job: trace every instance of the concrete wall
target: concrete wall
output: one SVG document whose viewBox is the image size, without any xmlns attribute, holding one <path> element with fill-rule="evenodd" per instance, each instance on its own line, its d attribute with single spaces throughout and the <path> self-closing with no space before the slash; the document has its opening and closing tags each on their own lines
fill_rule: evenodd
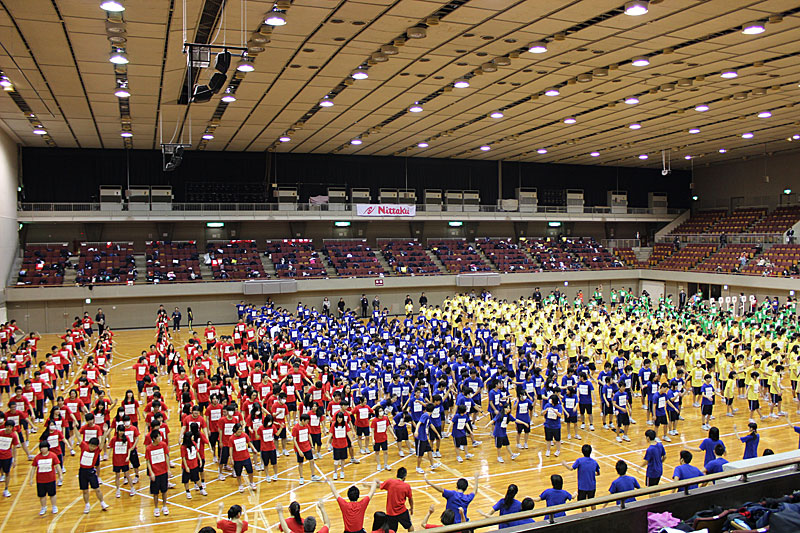
<svg viewBox="0 0 800 533">
<path fill-rule="evenodd" d="M 14 257 L 18 242 L 17 203 L 18 163 L 18 148 L 16 142 L 0 128 L 0 280 L 7 280 L 14 261 Z M 5 321 L 5 316 L 4 295 L 0 295 L 0 320 Z"/>
</svg>

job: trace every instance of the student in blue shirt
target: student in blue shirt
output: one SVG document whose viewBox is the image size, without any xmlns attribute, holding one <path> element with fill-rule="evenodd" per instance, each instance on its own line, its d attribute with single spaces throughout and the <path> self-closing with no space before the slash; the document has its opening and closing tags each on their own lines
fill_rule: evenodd
<svg viewBox="0 0 800 533">
<path fill-rule="evenodd" d="M 420 418 L 414 433 L 417 461 L 417 465 L 416 469 L 417 473 L 423 474 L 424 470 L 421 467 L 422 456 L 427 456 L 430 462 L 431 468 L 433 470 L 442 464 L 434 462 L 429 441 L 429 431 L 435 432 L 436 430 L 431 421 L 431 414 L 434 408 L 433 403 L 428 403 L 425 408 L 425 411 Z"/>
<path fill-rule="evenodd" d="M 713 409 L 715 401 L 715 397 L 717 394 L 711 382 L 712 378 L 711 374 L 704 374 L 704 383 L 700 386 L 702 423 L 702 428 L 707 430 L 711 428 L 710 422 L 713 414 Z"/>
<path fill-rule="evenodd" d="M 561 421 L 563 413 L 563 409 L 560 403 L 559 395 L 553 393 L 543 407 L 545 441 L 547 445 L 545 456 L 550 457 L 551 449 L 555 444 L 555 456 L 559 457 L 561 449 Z"/>
<path fill-rule="evenodd" d="M 514 484 L 510 484 L 507 489 L 505 496 L 494 505 L 490 513 L 479 511 L 481 515 L 487 518 L 497 512 L 502 516 L 519 512 L 525 510 L 532 510 L 535 504 L 531 498 L 525 498 L 522 503 L 514 498 L 518 492 L 518 487 Z M 503 529 L 534 522 L 531 518 L 498 524 L 498 529 Z M 524 502 L 529 502 L 526 506 Z"/>
<path fill-rule="evenodd" d="M 523 391 L 518 396 L 516 408 L 517 449 L 528 449 L 528 441 L 530 433 L 530 413 L 533 409 L 534 403 Z"/>
<path fill-rule="evenodd" d="M 550 477 L 552 488 L 544 490 L 534 501 L 545 501 L 547 506 L 548 507 L 561 505 L 573 499 L 571 494 L 563 489 L 563 477 L 557 474 L 555 474 Z M 566 512 L 560 512 L 553 515 L 554 518 L 566 516 Z M 548 521 L 551 517 L 547 515 L 543 518 Z"/>
<path fill-rule="evenodd" d="M 750 459 L 758 456 L 758 447 L 760 440 L 760 436 L 757 432 L 757 424 L 753 422 L 748 423 L 749 433 L 743 437 L 739 437 L 740 434 L 734 426 L 734 431 L 741 442 L 745 444 L 743 459 Z"/>
<path fill-rule="evenodd" d="M 691 451 L 705 452 L 703 464 L 708 466 L 708 463 L 716 458 L 715 453 L 715 449 L 716 445 L 721 444 L 725 450 L 725 445 L 720 439 L 719 429 L 716 427 L 710 427 L 708 433 L 708 437 L 703 440 L 698 448 L 692 448 Z"/>
<path fill-rule="evenodd" d="M 690 464 L 693 458 L 692 453 L 686 450 L 682 450 L 680 453 L 680 465 L 674 469 L 673 480 L 677 481 L 699 477 L 703 477 L 703 473 L 696 467 Z M 694 484 L 687 487 L 690 489 L 694 489 L 698 487 L 698 484 Z"/>
<path fill-rule="evenodd" d="M 646 486 L 654 486 L 658 485 L 663 474 L 663 462 L 666 458 L 666 452 L 661 442 L 657 441 L 656 431 L 649 429 L 645 433 L 648 445 L 643 461 L 642 466 L 646 466 Z"/>
<path fill-rule="evenodd" d="M 464 461 L 460 454 L 464 451 L 466 459 L 471 459 L 474 455 L 466 451 L 467 441 L 467 436 L 472 434 L 471 424 L 465 404 L 461 404 L 456 407 L 457 412 L 451 419 L 450 430 L 453 438 L 457 461 L 460 463 Z"/>
<path fill-rule="evenodd" d="M 454 523 L 461 523 L 461 517 L 459 512 L 459 508 L 463 509 L 464 519 L 468 522 L 467 514 L 469 505 L 474 499 L 478 493 L 479 481 L 479 471 L 474 474 L 474 489 L 472 493 L 468 494 L 465 492 L 469 485 L 468 481 L 464 478 L 458 479 L 456 485 L 457 490 L 448 490 L 428 480 L 425 474 L 424 481 L 435 490 L 441 493 L 444 498 L 447 502 L 446 509 L 451 509 L 455 514 L 455 519 Z"/>
<path fill-rule="evenodd" d="M 657 432 L 659 427 L 663 427 L 663 432 L 662 441 L 671 442 L 671 438 L 667 434 L 668 428 L 667 413 L 666 415 L 667 407 L 669 385 L 664 381 L 660 386 L 659 390 L 653 393 L 654 420 L 654 424 Z"/>
<path fill-rule="evenodd" d="M 616 464 L 615 468 L 619 477 L 613 481 L 609 489 L 610 494 L 615 494 L 622 493 L 641 488 L 637 480 L 632 477 L 627 475 L 627 463 L 620 459 Z M 624 500 L 625 503 L 630 503 L 636 501 L 635 497 L 629 497 Z M 622 504 L 622 500 L 617 500 L 616 502 L 617 506 Z M 608 505 L 607 503 L 604 507 Z"/>
<path fill-rule="evenodd" d="M 585 422 L 586 416 L 588 413 L 590 431 L 594 431 L 592 409 L 593 402 L 592 399 L 592 392 L 594 388 L 593 384 L 589 381 L 586 373 L 582 372 L 580 375 L 577 387 L 578 399 L 581 422 L 580 429 L 585 429 Z"/>
<path fill-rule="evenodd" d="M 630 423 L 630 410 L 629 397 L 626 390 L 626 386 L 624 382 L 620 382 L 619 391 L 613 396 L 613 404 L 616 414 L 617 434 L 616 441 L 621 442 L 624 440 L 628 442 L 631 440 L 628 434 Z"/>
<path fill-rule="evenodd" d="M 509 441 L 507 435 L 507 427 L 509 423 L 517 420 L 511 414 L 511 405 L 505 404 L 501 412 L 488 424 L 493 424 L 493 436 L 495 440 L 495 444 L 497 451 L 497 460 L 501 463 L 505 462 L 501 454 L 502 448 L 509 448 Z M 513 453 L 509 451 L 511 460 L 516 459 L 520 453 Z"/>
<path fill-rule="evenodd" d="M 566 462 L 562 462 L 562 465 L 569 470 L 577 470 L 578 491 L 577 500 L 579 501 L 594 498 L 596 495 L 596 478 L 600 473 L 599 465 L 595 459 L 591 458 L 592 448 L 589 444 L 584 444 L 581 449 L 583 456 L 579 458 L 571 465 Z M 594 511 L 595 507 L 593 504 L 592 508 Z"/>
<path fill-rule="evenodd" d="M 573 386 L 569 386 L 563 399 L 564 415 L 564 422 L 566 423 L 567 433 L 567 438 L 570 439 L 574 438 L 577 440 L 581 440 L 581 436 L 577 433 L 578 399 Z"/>
<path fill-rule="evenodd" d="M 705 471 L 706 475 L 723 472 L 723 465 L 729 462 L 724 457 L 726 450 L 724 446 L 720 441 L 715 446 L 714 451 L 716 458 L 705 464 Z"/>
<path fill-rule="evenodd" d="M 613 399 L 616 392 L 616 386 L 613 382 L 610 375 L 604 378 L 604 385 L 602 385 L 600 393 L 601 398 L 602 420 L 604 429 L 613 429 L 613 421 L 612 417 L 614 413 L 613 403 Z"/>
</svg>

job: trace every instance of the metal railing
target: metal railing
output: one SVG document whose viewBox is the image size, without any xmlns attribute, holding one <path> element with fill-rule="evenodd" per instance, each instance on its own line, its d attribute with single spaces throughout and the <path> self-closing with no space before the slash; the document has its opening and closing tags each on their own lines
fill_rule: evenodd
<svg viewBox="0 0 800 533">
<path fill-rule="evenodd" d="M 641 247 L 641 239 L 603 239 L 601 242 L 605 248 L 613 249 L 620 248 L 636 248 Z"/>
<path fill-rule="evenodd" d="M 242 213 L 283 211 L 284 212 L 354 212 L 356 204 L 322 204 L 314 205 L 305 203 L 171 203 L 171 212 L 200 213 L 238 212 Z M 80 203 L 18 203 L 18 211 L 23 213 L 40 212 L 58 213 L 63 212 L 101 212 L 101 203 L 82 202 Z M 568 210 L 567 206 L 545 206 L 541 205 L 529 213 L 560 214 L 613 214 L 610 207 L 605 206 L 583 207 L 582 212 L 576 213 Z M 434 209 L 426 209 L 427 204 L 416 204 L 417 212 L 446 213 L 511 213 L 520 211 L 507 211 L 495 205 L 478 205 L 476 211 L 464 210 L 448 211 L 446 206 L 438 206 Z M 683 209 L 657 209 L 629 207 L 626 214 L 639 215 L 676 215 L 681 213 Z M 140 214 L 152 212 L 163 215 L 164 211 L 143 211 L 131 211 Z M 114 211 L 104 211 L 104 213 L 114 213 Z M 123 203 L 123 211 L 127 210 Z"/>
<path fill-rule="evenodd" d="M 727 234 L 726 232 L 725 237 L 728 244 L 780 244 L 785 242 L 785 236 L 781 233 L 743 233 Z M 720 244 L 720 234 L 673 234 L 656 237 L 656 243 L 673 243 L 676 236 L 680 239 L 681 244 Z"/>
</svg>

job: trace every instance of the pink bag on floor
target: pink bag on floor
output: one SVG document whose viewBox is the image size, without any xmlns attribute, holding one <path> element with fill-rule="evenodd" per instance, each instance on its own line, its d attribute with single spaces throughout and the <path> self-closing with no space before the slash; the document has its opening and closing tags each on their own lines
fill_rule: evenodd
<svg viewBox="0 0 800 533">
<path fill-rule="evenodd" d="M 658 513 L 648 513 L 647 515 L 648 521 L 648 533 L 656 533 L 665 527 L 672 527 L 678 524 L 680 520 L 674 517 L 670 512 Z"/>
</svg>

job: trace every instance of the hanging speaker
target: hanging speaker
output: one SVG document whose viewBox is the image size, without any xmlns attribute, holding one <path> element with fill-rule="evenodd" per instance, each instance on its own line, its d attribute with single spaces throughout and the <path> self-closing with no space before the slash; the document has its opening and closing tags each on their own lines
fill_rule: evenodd
<svg viewBox="0 0 800 533">
<path fill-rule="evenodd" d="M 217 54 L 215 62 L 215 70 L 223 74 L 226 74 L 230 66 L 231 60 L 231 55 L 229 51 L 225 51 Z"/>
<path fill-rule="evenodd" d="M 193 96 L 192 101 L 196 103 L 201 103 L 206 102 L 210 100 L 214 93 L 210 89 L 208 85 L 196 85 L 193 92 Z"/>
<path fill-rule="evenodd" d="M 208 87 L 212 93 L 216 94 L 224 87 L 227 77 L 224 73 L 216 72 L 211 77 L 208 83 Z"/>
</svg>

